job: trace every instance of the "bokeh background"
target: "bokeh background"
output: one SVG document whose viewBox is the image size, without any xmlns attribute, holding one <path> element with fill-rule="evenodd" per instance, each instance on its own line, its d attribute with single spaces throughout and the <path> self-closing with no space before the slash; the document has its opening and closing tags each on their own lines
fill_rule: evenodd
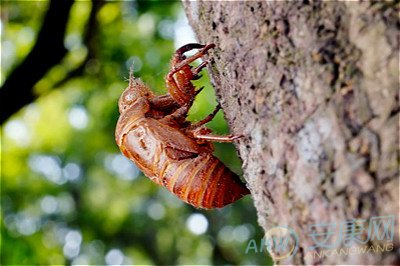
<svg viewBox="0 0 400 266">
<path fill-rule="evenodd" d="M 140 78 L 158 93 L 165 93 L 164 78 L 169 69 L 169 59 L 177 47 L 196 40 L 187 22 L 180 2 L 133 1 L 123 2 L 80 1 L 73 4 L 69 17 L 64 42 L 68 52 L 59 64 L 54 65 L 33 88 L 38 98 L 15 114 L 2 125 L 1 138 L 1 265 L 42 264 L 64 264 L 68 265 L 101 264 L 115 265 L 126 264 L 223 264 L 232 265 L 255 264 L 271 264 L 270 258 L 260 251 L 245 253 L 249 240 L 254 239 L 258 244 L 263 236 L 250 196 L 220 210 L 202 211 L 183 203 L 164 189 L 151 182 L 129 161 L 121 155 L 114 141 L 114 131 L 118 115 L 117 99 L 127 84 L 129 66 L 134 65 L 134 75 Z M 1 84 L 26 57 L 34 45 L 49 5 L 48 1 L 1 1 Z M 200 120 L 213 110 L 216 104 L 214 91 L 204 70 L 204 77 L 195 84 L 206 88 L 197 98 L 188 118 L 193 121 Z M 232 144 L 216 144 L 216 155 L 234 171 L 240 174 L 240 162 Z M 218 134 L 226 134 L 228 130 L 221 111 L 209 125 Z M 89 24 L 91 13 L 94 20 Z M 3 102 L 1 109 L 8 108 Z"/>
</svg>

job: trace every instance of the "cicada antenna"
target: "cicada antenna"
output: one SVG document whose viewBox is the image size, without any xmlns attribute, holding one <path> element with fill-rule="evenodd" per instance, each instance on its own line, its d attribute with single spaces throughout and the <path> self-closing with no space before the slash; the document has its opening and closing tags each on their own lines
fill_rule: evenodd
<svg viewBox="0 0 400 266">
<path fill-rule="evenodd" d="M 134 63 L 133 61 L 131 67 L 130 65 L 129 78 L 129 86 L 131 89 L 134 83 L 134 74 L 133 76 L 134 68 Z"/>
</svg>

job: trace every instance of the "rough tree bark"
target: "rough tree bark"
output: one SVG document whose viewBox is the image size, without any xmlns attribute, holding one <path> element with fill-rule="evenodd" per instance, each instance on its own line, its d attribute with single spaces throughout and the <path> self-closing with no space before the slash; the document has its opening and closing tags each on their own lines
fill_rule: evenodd
<svg viewBox="0 0 400 266">
<path fill-rule="evenodd" d="M 399 4 L 388 2 L 363 3 L 351 2 L 253 2 L 188 2 L 183 3 L 189 20 L 201 43 L 214 43 L 218 46 L 209 55 L 215 61 L 209 68 L 217 94 L 232 132 L 246 135 L 236 146 L 243 163 L 243 169 L 257 209 L 259 224 L 267 231 L 274 226 L 290 226 L 299 236 L 299 248 L 296 256 L 280 263 L 313 264 L 400 264 L 398 229 L 399 197 L 399 142 L 398 138 L 399 106 L 399 25 L 398 18 Z M 375 253 L 318 257 L 307 256 L 308 248 L 314 244 L 309 235 L 309 226 L 322 223 L 336 223 L 356 219 L 370 220 L 373 216 L 396 215 L 394 250 Z M 380 243 L 376 239 L 368 241 L 367 246 Z M 346 248 L 343 243 L 336 248 Z M 367 237 L 364 231 L 362 237 Z"/>
</svg>

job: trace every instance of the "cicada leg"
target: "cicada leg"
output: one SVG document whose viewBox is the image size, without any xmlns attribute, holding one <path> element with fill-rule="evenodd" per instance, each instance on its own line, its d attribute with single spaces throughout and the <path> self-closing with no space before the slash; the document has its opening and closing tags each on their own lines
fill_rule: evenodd
<svg viewBox="0 0 400 266">
<path fill-rule="evenodd" d="M 218 104 L 212 113 L 207 116 L 207 117 L 200 121 L 192 125 L 191 126 L 190 128 L 194 129 L 199 127 L 211 121 L 216 115 L 221 108 L 222 107 Z"/>
<path fill-rule="evenodd" d="M 195 130 L 193 133 L 193 137 L 199 140 L 204 140 L 214 142 L 232 142 L 244 136 L 241 135 L 233 135 L 221 136 L 210 134 L 205 134 L 197 133 Z"/>
<path fill-rule="evenodd" d="M 208 50 L 214 48 L 215 44 L 202 45 L 200 44 L 189 44 L 182 47 L 176 51 L 176 54 L 172 62 L 173 62 L 172 68 L 170 72 L 168 74 L 166 78 L 168 82 L 174 83 L 173 75 L 197 59 L 201 57 L 206 54 Z M 198 49 L 196 48 L 201 48 L 198 52 L 188 58 L 180 60 L 182 59 L 180 58 L 184 58 L 183 53 L 193 49 Z M 207 61 L 205 61 L 197 67 L 194 71 L 194 76 L 198 74 L 201 70 L 201 69 L 205 67 L 207 63 Z"/>
<path fill-rule="evenodd" d="M 220 136 L 212 134 L 211 135 L 211 130 L 205 127 L 201 127 L 205 124 L 211 121 L 216 115 L 221 108 L 222 107 L 218 104 L 212 113 L 210 114 L 202 120 L 189 126 L 186 130 L 192 137 L 200 141 L 201 142 L 205 141 L 216 142 L 233 142 L 243 136 L 241 135 L 234 135 Z"/>
<path fill-rule="evenodd" d="M 174 126 L 175 125 L 179 125 L 183 126 L 187 123 L 189 123 L 186 120 L 187 114 L 190 108 L 191 104 L 185 104 L 176 110 L 171 114 L 166 116 L 159 120 L 162 123 Z"/>
<path fill-rule="evenodd" d="M 201 78 L 202 76 L 203 75 L 199 75 L 199 74 L 204 67 L 206 67 L 209 62 L 210 61 L 205 61 L 203 62 L 192 71 L 193 75 L 192 81 L 193 80 L 197 80 Z"/>
<path fill-rule="evenodd" d="M 157 96 L 151 99 L 150 101 L 153 107 L 154 107 L 159 110 L 166 110 L 180 107 L 178 105 L 171 95 L 167 94 L 165 95 L 163 95 Z"/>
</svg>

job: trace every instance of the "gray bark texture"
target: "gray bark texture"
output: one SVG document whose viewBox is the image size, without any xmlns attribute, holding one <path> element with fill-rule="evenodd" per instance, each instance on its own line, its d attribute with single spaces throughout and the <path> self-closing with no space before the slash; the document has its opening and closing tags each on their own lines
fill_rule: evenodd
<svg viewBox="0 0 400 266">
<path fill-rule="evenodd" d="M 243 164 L 244 176 L 251 191 L 258 214 L 258 222 L 266 231 L 275 226 L 288 226 L 296 232 L 299 238 L 299 248 L 295 256 L 275 263 L 312 264 L 400 264 L 398 228 L 399 202 L 399 3 L 379 1 L 375 2 L 309 2 L 203 1 L 186 1 L 183 6 L 200 43 L 216 43 L 216 48 L 208 54 L 212 62 L 209 69 L 214 86 L 232 133 L 245 135 L 236 145 Z M 311 225 L 323 223 L 336 224 L 355 219 L 364 219 L 368 221 L 374 216 L 395 215 L 395 231 L 392 251 L 348 255 L 315 257 L 307 256 L 308 248 L 314 244 L 309 234 Z M 367 246 L 379 244 L 378 239 L 368 241 Z M 342 242 L 336 249 L 345 247 Z M 364 231 L 359 237 L 367 237 Z"/>
</svg>

